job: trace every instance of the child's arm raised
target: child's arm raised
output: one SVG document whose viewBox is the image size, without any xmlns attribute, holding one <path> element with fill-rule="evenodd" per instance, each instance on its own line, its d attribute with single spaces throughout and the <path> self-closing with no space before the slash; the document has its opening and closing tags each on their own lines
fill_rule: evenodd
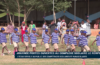
<svg viewBox="0 0 100 65">
<path fill-rule="evenodd" d="M 96 40 L 94 40 L 92 44 L 93 45 L 94 44 Z"/>
</svg>

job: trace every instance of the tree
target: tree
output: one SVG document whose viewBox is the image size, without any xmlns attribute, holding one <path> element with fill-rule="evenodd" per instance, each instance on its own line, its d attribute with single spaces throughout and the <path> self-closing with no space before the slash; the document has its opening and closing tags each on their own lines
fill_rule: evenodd
<svg viewBox="0 0 100 65">
<path fill-rule="evenodd" d="M 2 9 L 0 9 L 0 11 L 5 12 L 9 15 L 10 21 L 11 22 L 12 22 L 14 26 L 14 13 L 16 12 L 16 8 L 14 0 L 1 0 L 0 3 L 2 7 Z M 12 13 L 13 17 L 12 19 L 11 15 Z M 12 5 L 13 5 L 13 6 L 12 7 Z"/>
<path fill-rule="evenodd" d="M 33 11 L 35 8 L 35 4 L 38 2 L 35 0 L 23 0 L 23 4 L 24 12 L 24 20 L 22 21 L 26 21 L 31 11 Z"/>
<path fill-rule="evenodd" d="M 53 0 L 43 0 L 39 1 L 41 0 L 35 0 L 39 3 L 36 4 L 39 6 L 35 7 L 39 10 L 46 12 L 53 11 Z M 56 12 L 59 11 L 65 10 L 63 11 L 67 10 L 67 8 L 71 7 L 71 1 L 63 0 L 54 0 L 54 14 L 56 10 Z M 55 16 L 54 18 L 56 18 Z"/>
</svg>

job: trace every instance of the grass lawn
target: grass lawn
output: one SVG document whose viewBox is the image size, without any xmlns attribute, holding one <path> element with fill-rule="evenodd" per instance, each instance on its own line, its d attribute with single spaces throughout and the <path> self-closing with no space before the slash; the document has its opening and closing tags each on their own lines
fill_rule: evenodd
<svg viewBox="0 0 100 65">
<path fill-rule="evenodd" d="M 7 44 L 8 49 L 12 51 L 8 56 L 6 49 L 5 52 L 5 54 L 7 55 L 3 56 L 0 55 L 0 65 L 82 65 L 83 60 L 81 59 L 15 59 L 13 55 L 13 45 L 9 45 L 9 40 Z M 85 59 L 86 65 L 100 65 L 100 59 Z M 38 43 L 36 49 L 38 51 L 45 51 L 44 43 L 43 45 L 40 44 L 41 40 L 41 38 L 38 38 Z M 97 51 L 97 48 L 95 43 L 94 46 L 90 46 L 90 44 L 94 41 L 95 37 L 91 37 L 89 43 L 89 45 L 92 51 Z M 59 47 L 59 51 L 65 51 L 66 49 L 66 48 L 65 44 L 61 44 L 60 42 Z M 20 49 L 20 51 L 24 51 L 25 49 L 25 47 L 23 47 L 21 42 L 19 43 Z M 53 51 L 53 47 L 50 43 L 50 50 Z M 30 44 L 29 46 L 29 50 L 32 51 L 32 48 Z M 80 51 L 80 48 L 78 47 L 77 46 L 76 51 Z M 1 51 L 2 47 L 0 44 L 0 53 L 1 55 Z"/>
</svg>

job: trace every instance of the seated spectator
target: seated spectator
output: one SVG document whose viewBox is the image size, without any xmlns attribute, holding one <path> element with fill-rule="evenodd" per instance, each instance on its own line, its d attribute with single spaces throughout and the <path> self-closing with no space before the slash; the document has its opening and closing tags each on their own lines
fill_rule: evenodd
<svg viewBox="0 0 100 65">
<path fill-rule="evenodd" d="M 94 29 L 98 29 L 99 25 L 100 24 L 96 23 L 94 25 Z"/>
</svg>

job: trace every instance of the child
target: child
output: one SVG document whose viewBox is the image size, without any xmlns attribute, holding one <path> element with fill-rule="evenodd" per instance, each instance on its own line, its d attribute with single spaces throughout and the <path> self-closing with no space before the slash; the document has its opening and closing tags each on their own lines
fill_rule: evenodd
<svg viewBox="0 0 100 65">
<path fill-rule="evenodd" d="M 69 45 L 68 44 L 69 32 L 69 28 L 68 30 L 67 28 L 66 33 L 64 36 L 62 40 L 62 44 L 63 43 L 63 39 L 64 39 L 65 45 L 67 46 L 66 51 L 67 53 L 69 49 L 70 52 L 71 50 L 71 46 Z"/>
<path fill-rule="evenodd" d="M 50 35 L 48 34 L 48 30 L 46 29 L 44 34 L 43 35 L 42 41 L 45 41 L 44 42 L 46 50 L 46 52 L 50 52 L 49 45 L 48 43 L 50 42 Z M 42 42 L 41 43 L 42 46 Z"/>
<path fill-rule="evenodd" d="M 82 41 L 83 31 L 80 31 L 81 35 L 80 34 L 77 38 L 77 47 L 78 45 L 81 49 L 81 52 L 83 52 L 82 45 Z"/>
<path fill-rule="evenodd" d="M 88 40 L 86 34 L 88 32 L 84 31 L 82 33 L 84 34 L 80 37 L 81 43 L 80 45 L 83 51 L 84 52 L 89 51 L 90 53 L 90 48 L 88 46 Z M 79 40 L 79 42 L 80 42 L 80 41 Z"/>
<path fill-rule="evenodd" d="M 96 40 L 96 44 L 98 48 L 99 53 L 100 51 L 100 33 L 99 31 L 99 35 L 97 35 L 96 39 L 93 41 L 92 46 Z"/>
<path fill-rule="evenodd" d="M 14 46 L 14 51 L 13 55 L 14 55 L 16 54 L 14 53 L 19 51 L 19 47 L 18 42 L 19 44 L 19 38 L 21 35 L 18 31 L 18 30 L 19 29 L 15 28 L 13 33 L 11 35 L 11 42 Z"/>
<path fill-rule="evenodd" d="M 31 40 L 28 42 L 31 43 L 33 50 L 33 52 L 36 52 L 36 48 L 37 38 L 35 38 L 40 36 L 36 33 L 36 29 L 34 28 L 32 28 L 32 33 L 29 34 L 29 39 Z M 32 42 L 30 42 L 30 41 L 31 41 Z"/>
<path fill-rule="evenodd" d="M 58 29 L 54 29 L 56 30 L 51 34 L 52 39 L 52 43 L 54 46 L 54 52 L 57 52 L 55 51 L 59 52 L 58 45 L 59 41 L 58 38 L 60 34 L 58 33 Z"/>
<path fill-rule="evenodd" d="M 71 46 L 72 51 L 71 49 L 72 53 L 74 51 L 75 53 L 76 49 L 75 51 L 75 45 L 77 45 L 76 40 L 76 36 L 74 34 L 74 30 L 73 29 L 69 30 L 71 31 L 71 34 L 69 36 L 68 42 Z"/>
<path fill-rule="evenodd" d="M 6 37 L 7 33 L 6 33 L 4 28 L 1 28 L 0 38 L 0 42 L 2 45 L 2 56 L 6 55 L 4 54 L 4 50 L 5 48 L 8 52 L 8 54 L 12 51 L 9 51 L 6 45 L 7 41 Z"/>
<path fill-rule="evenodd" d="M 25 30 L 25 34 L 23 35 L 24 41 L 24 43 L 26 47 L 25 52 L 28 51 L 29 51 L 28 45 L 29 39 L 28 41 L 29 37 L 28 39 L 29 35 L 28 34 L 28 30 Z"/>
</svg>

